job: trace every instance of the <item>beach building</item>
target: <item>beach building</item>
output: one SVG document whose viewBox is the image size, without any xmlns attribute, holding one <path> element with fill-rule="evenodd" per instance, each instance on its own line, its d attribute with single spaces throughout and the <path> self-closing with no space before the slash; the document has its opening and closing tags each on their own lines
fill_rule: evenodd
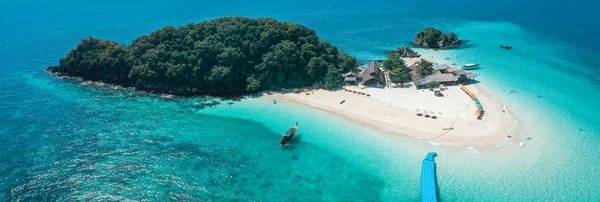
<svg viewBox="0 0 600 202">
<path fill-rule="evenodd" d="M 450 66 L 446 64 L 442 64 L 440 65 L 434 65 L 433 68 L 434 70 L 439 71 L 443 71 L 450 68 Z"/>
<path fill-rule="evenodd" d="M 457 80 L 457 79 L 453 74 L 447 73 L 441 73 L 440 71 L 436 71 L 432 74 L 415 80 L 413 80 L 416 86 L 419 87 L 424 87 L 428 84 L 433 83 L 448 85 L 452 85 L 456 84 Z"/>
<path fill-rule="evenodd" d="M 444 72 L 442 73 L 450 73 L 458 71 L 459 69 L 453 66 L 451 66 L 449 67 L 440 71 Z"/>
<path fill-rule="evenodd" d="M 356 85 L 358 80 L 357 79 L 357 73 L 352 72 L 348 72 L 348 73 L 343 74 L 344 80 L 344 84 L 349 85 Z"/>
<path fill-rule="evenodd" d="M 417 64 L 414 64 L 407 67 L 411 70 L 410 76 L 417 88 L 423 88 L 427 86 L 427 84 L 433 83 L 438 84 L 450 85 L 454 85 L 458 83 L 471 83 L 475 81 L 476 74 L 451 66 L 444 64 L 438 65 L 434 65 L 433 68 L 435 70 L 433 74 L 425 76 L 420 75 L 416 72 L 416 68 Z"/>
<path fill-rule="evenodd" d="M 359 82 L 363 85 L 368 86 L 372 86 L 383 87 L 386 85 L 386 81 L 384 73 L 379 67 L 375 61 L 371 61 L 365 70 L 359 75 L 361 82 Z"/>
<path fill-rule="evenodd" d="M 474 79 L 478 76 L 476 74 L 469 72 L 464 71 L 466 70 L 459 70 L 451 73 L 456 77 L 457 82 L 464 83 L 472 83 L 476 80 Z"/>
<path fill-rule="evenodd" d="M 418 62 L 416 62 L 412 64 L 407 66 L 408 69 L 412 71 L 416 71 L 416 69 Z"/>
</svg>

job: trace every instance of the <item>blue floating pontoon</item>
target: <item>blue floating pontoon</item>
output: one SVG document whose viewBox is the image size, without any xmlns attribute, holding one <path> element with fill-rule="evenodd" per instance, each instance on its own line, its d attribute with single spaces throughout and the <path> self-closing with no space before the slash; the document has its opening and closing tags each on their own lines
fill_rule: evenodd
<svg viewBox="0 0 600 202">
<path fill-rule="evenodd" d="M 422 187 L 421 194 L 422 202 L 437 202 L 437 194 L 436 171 L 436 167 L 434 159 L 438 154 L 435 152 L 429 152 L 425 158 L 422 162 L 422 176 L 421 189 Z"/>
</svg>

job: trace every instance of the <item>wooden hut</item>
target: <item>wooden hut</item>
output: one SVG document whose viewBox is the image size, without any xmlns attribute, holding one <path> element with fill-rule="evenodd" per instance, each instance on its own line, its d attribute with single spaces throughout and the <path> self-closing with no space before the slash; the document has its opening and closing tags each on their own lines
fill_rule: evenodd
<svg viewBox="0 0 600 202">
<path fill-rule="evenodd" d="M 362 79 L 361 84 L 368 86 L 373 86 L 382 87 L 386 85 L 386 82 L 384 72 L 380 69 L 375 61 L 371 61 L 368 66 L 363 72 L 361 75 Z"/>
</svg>

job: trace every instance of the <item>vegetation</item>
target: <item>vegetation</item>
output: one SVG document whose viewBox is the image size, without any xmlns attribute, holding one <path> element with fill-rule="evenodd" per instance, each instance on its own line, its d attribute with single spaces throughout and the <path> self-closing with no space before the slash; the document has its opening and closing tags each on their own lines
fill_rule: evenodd
<svg viewBox="0 0 600 202">
<path fill-rule="evenodd" d="M 389 53 L 386 58 L 382 63 L 383 68 L 389 71 L 389 75 L 394 79 L 392 80 L 402 80 L 410 78 L 410 73 L 409 75 L 410 70 L 406 65 L 404 60 L 401 57 L 401 53 L 394 52 L 396 53 Z"/>
<path fill-rule="evenodd" d="M 457 36 L 455 33 L 451 32 L 447 34 L 442 33 L 441 31 L 432 27 L 427 27 L 422 31 L 417 34 L 413 44 L 419 47 L 439 49 L 452 48 L 458 47 L 462 41 Z"/>
<path fill-rule="evenodd" d="M 340 53 L 336 47 L 318 38 L 314 31 L 303 26 L 291 23 L 282 23 L 272 19 L 255 19 L 235 17 L 228 17 L 180 27 L 176 28 L 169 26 L 145 36 L 137 38 L 131 45 L 127 46 L 111 41 L 98 39 L 90 37 L 82 40 L 75 49 L 71 50 L 66 56 L 60 59 L 58 66 L 48 67 L 49 71 L 71 76 L 81 77 L 86 80 L 99 81 L 125 86 L 131 86 L 144 90 L 183 95 L 195 95 L 202 94 L 221 95 L 240 94 L 267 89 L 318 85 L 327 88 L 332 88 L 342 82 L 341 73 L 356 69 L 356 59 L 344 53 Z"/>
<path fill-rule="evenodd" d="M 434 70 L 433 68 L 433 64 L 424 59 L 421 59 L 417 64 L 416 69 L 415 69 L 418 74 L 424 76 L 433 74 Z"/>
</svg>

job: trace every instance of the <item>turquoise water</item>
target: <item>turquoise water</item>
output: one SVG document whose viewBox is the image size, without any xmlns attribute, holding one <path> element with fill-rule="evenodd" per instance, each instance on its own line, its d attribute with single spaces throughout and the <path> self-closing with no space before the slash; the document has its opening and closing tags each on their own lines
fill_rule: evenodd
<svg viewBox="0 0 600 202">
<path fill-rule="evenodd" d="M 353 1 L 342 4 L 330 1 L 283 2 L 264 1 L 225 3 L 161 2 L 157 1 L 85 3 L 76 1 L 44 2 L 0 1 L 0 45 L 0 112 L 0 201 L 134 200 L 301 201 L 418 201 L 420 197 L 420 163 L 428 151 L 436 150 L 440 199 L 448 201 L 600 201 L 600 156 L 600 121 L 599 60 L 600 45 L 593 37 L 600 34 L 600 21 L 595 21 L 597 2 L 578 2 L 575 6 L 556 1 L 533 2 L 507 1 L 493 3 L 474 1 L 452 4 L 433 3 L 429 6 L 395 1 Z M 473 151 L 466 148 L 438 147 L 410 138 L 387 136 L 339 117 L 292 103 L 280 102 L 274 105 L 267 99 L 251 99 L 212 106 L 212 100 L 197 98 L 163 100 L 140 93 L 85 86 L 58 80 L 43 72 L 44 66 L 53 65 L 82 38 L 90 35 L 127 43 L 139 36 L 168 25 L 180 25 L 230 15 L 273 18 L 303 24 L 315 29 L 320 36 L 363 61 L 382 58 L 385 51 L 408 43 L 421 28 L 432 24 L 470 41 L 463 49 L 449 51 L 419 51 L 441 57 L 459 55 L 451 61 L 461 64 L 475 62 L 483 65 L 478 72 L 483 86 L 515 112 L 519 123 L 529 126 L 523 137 L 532 137 L 523 148 Z M 296 121 L 300 121 L 300 133 L 292 147 L 278 147 L 278 136 Z M 514 49 L 508 52 L 497 47 L 499 43 L 513 45 Z M 518 91 L 512 95 L 502 89 Z"/>
</svg>

